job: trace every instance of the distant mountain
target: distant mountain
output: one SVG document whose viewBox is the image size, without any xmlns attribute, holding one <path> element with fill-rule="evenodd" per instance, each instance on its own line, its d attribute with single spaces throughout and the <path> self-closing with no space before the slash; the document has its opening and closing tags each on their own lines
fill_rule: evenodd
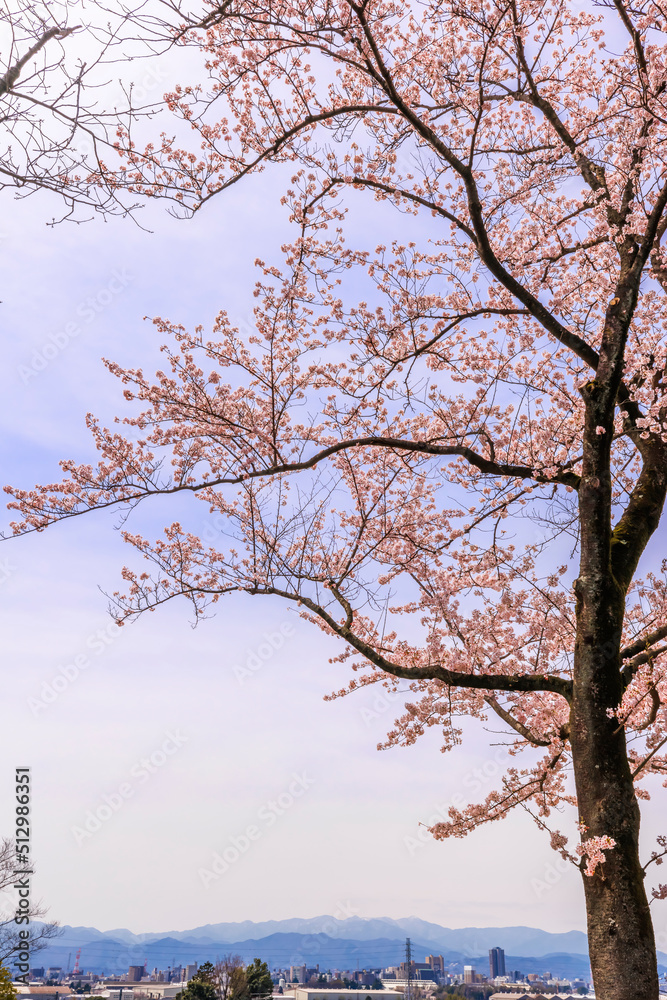
<svg viewBox="0 0 667 1000">
<path fill-rule="evenodd" d="M 147 965 L 148 970 L 212 961 L 229 953 L 240 954 L 246 963 L 257 957 L 267 961 L 271 968 L 302 964 L 342 970 L 395 965 L 404 959 L 405 936 L 411 936 L 414 960 L 423 961 L 428 953 L 442 954 L 447 964 L 461 968 L 463 964 L 471 964 L 481 971 L 488 969 L 488 948 L 499 946 L 505 950 L 507 969 L 541 973 L 547 972 L 564 977 L 589 976 L 586 935 L 577 931 L 557 934 L 529 927 L 451 929 L 413 917 L 396 920 L 388 918 L 367 919 L 356 917 L 344 919 L 322 916 L 308 919 L 295 918 L 278 921 L 209 924 L 186 931 L 135 934 L 125 929 L 101 932 L 94 928 L 65 926 L 62 935 L 34 958 L 35 964 L 72 969 L 72 955 L 81 947 L 80 966 L 87 970 L 108 974 L 126 971 L 130 965 Z M 667 971 L 667 955 L 660 955 L 660 960 Z"/>
<path fill-rule="evenodd" d="M 345 919 L 324 915 L 312 918 L 293 918 L 260 922 L 245 921 L 208 924 L 190 930 L 135 934 L 125 929 L 116 929 L 103 933 L 91 928 L 67 928 L 67 936 L 77 948 L 84 943 L 104 936 L 133 945 L 168 938 L 181 941 L 202 941 L 231 943 L 248 940 L 259 940 L 276 933 L 323 934 L 366 942 L 380 937 L 399 941 L 409 935 L 429 946 L 473 953 L 488 951 L 490 947 L 499 946 L 510 951 L 531 955 L 563 952 L 587 955 L 587 937 L 582 931 L 554 933 L 524 926 L 497 928 L 448 928 L 413 917 L 399 919 L 350 917 Z"/>
<path fill-rule="evenodd" d="M 553 953 L 572 953 L 588 956 L 587 936 L 583 932 L 573 931 L 562 933 L 554 933 L 523 926 L 483 928 L 472 927 L 455 929 L 445 928 L 433 923 L 427 922 L 415 917 L 391 921 L 406 934 L 439 946 L 472 954 L 483 953 L 496 946 L 503 948 L 507 952 L 537 956 Z"/>
<path fill-rule="evenodd" d="M 81 944 L 80 967 L 101 972 L 114 972 L 126 969 L 130 965 L 142 965 L 146 962 L 149 970 L 212 960 L 230 952 L 237 953 L 248 963 L 257 956 L 268 962 L 271 967 L 285 967 L 305 963 L 313 966 L 319 964 L 323 968 L 353 969 L 370 965 L 385 966 L 398 963 L 403 958 L 404 942 L 400 940 L 378 939 L 364 941 L 331 937 L 323 934 L 275 933 L 264 938 L 230 942 L 212 942 L 203 938 L 186 940 L 168 936 L 132 944 L 105 936 Z M 39 954 L 39 964 L 67 967 L 76 942 L 67 933 Z M 429 949 L 424 946 L 415 946 L 415 957 L 421 961 Z"/>
</svg>

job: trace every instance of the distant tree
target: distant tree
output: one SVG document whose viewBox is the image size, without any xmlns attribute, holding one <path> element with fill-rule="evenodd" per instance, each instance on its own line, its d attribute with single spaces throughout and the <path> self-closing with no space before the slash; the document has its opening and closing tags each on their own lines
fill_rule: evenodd
<svg viewBox="0 0 667 1000">
<path fill-rule="evenodd" d="M 215 974 L 215 968 L 209 961 L 201 965 L 197 972 L 187 984 L 184 990 L 177 994 L 178 1000 L 217 1000 L 217 992 Z"/>
<path fill-rule="evenodd" d="M 216 988 L 216 995 L 219 1000 L 248 1000 L 249 995 L 246 973 L 241 956 L 229 954 L 216 963 L 214 980 Z"/>
<path fill-rule="evenodd" d="M 258 957 L 245 969 L 249 997 L 255 1000 L 270 997 L 273 991 L 273 982 L 266 962 L 261 961 Z"/>
<path fill-rule="evenodd" d="M 30 923 L 23 928 L 16 924 L 13 910 L 4 919 L 0 916 L 0 965 L 10 965 L 12 958 L 17 951 L 25 947 L 25 941 L 19 937 L 19 931 L 26 928 L 29 932 L 28 946 L 31 956 L 46 947 L 53 938 L 63 933 L 56 921 L 41 922 L 47 911 L 40 903 L 32 903 L 28 912 Z M 0 894 L 10 893 L 22 864 L 17 859 L 15 843 L 7 837 L 0 841 Z"/>
<path fill-rule="evenodd" d="M 0 964 L 0 1000 L 13 1000 L 17 995 L 17 991 L 12 982 L 12 976 L 4 964 Z"/>
</svg>

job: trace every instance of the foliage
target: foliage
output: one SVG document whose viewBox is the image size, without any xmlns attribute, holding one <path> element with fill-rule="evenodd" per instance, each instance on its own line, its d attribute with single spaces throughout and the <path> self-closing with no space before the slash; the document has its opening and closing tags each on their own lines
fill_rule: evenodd
<svg viewBox="0 0 667 1000">
<path fill-rule="evenodd" d="M 452 998 L 452 1000 L 486 1000 L 492 993 L 497 992 L 496 987 L 490 986 L 466 985 L 461 984 L 438 989 L 433 996 L 440 997 Z M 513 991 L 518 991 L 518 988 Z"/>
<path fill-rule="evenodd" d="M 209 962 L 205 962 L 200 966 L 195 974 L 188 982 L 184 990 L 177 994 L 178 1000 L 216 1000 L 217 994 L 215 979 L 215 967 Z"/>
<path fill-rule="evenodd" d="M 250 998 L 263 998 L 271 996 L 273 991 L 273 984 L 270 972 L 266 962 L 262 961 L 258 958 L 255 958 L 245 971 L 247 983 L 248 994 Z"/>
<path fill-rule="evenodd" d="M 215 974 L 216 994 L 219 1000 L 249 1000 L 248 982 L 243 962 L 239 955 L 228 954 L 220 961 L 216 963 Z"/>
<path fill-rule="evenodd" d="M 11 973 L 8 970 L 4 964 L 0 964 L 0 1000 L 13 1000 L 17 995 L 17 990 L 13 985 Z"/>
</svg>

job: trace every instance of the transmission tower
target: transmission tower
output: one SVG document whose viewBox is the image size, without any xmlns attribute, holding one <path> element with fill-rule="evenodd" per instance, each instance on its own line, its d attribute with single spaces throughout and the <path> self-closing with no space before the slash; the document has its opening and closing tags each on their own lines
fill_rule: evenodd
<svg viewBox="0 0 667 1000">
<path fill-rule="evenodd" d="M 412 969 L 411 971 L 412 961 L 411 940 L 408 936 L 406 939 L 406 988 L 404 996 L 404 1000 L 412 1000 Z"/>
</svg>

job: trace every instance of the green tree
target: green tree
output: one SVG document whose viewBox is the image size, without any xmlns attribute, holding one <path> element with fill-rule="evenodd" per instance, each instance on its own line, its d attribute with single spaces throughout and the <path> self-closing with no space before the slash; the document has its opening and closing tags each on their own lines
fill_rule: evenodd
<svg viewBox="0 0 667 1000">
<path fill-rule="evenodd" d="M 273 982 L 266 962 L 261 961 L 259 958 L 255 958 L 252 964 L 246 968 L 246 976 L 249 995 L 252 999 L 270 997 L 273 991 Z"/>
<path fill-rule="evenodd" d="M 17 992 L 12 982 L 12 977 L 10 973 L 4 965 L 0 965 L 0 1000 L 13 1000 L 17 996 Z"/>
<path fill-rule="evenodd" d="M 177 994 L 177 1000 L 216 1000 L 217 996 L 215 981 L 215 968 L 209 961 L 201 965 L 197 972 L 187 984 L 184 990 Z"/>
</svg>

